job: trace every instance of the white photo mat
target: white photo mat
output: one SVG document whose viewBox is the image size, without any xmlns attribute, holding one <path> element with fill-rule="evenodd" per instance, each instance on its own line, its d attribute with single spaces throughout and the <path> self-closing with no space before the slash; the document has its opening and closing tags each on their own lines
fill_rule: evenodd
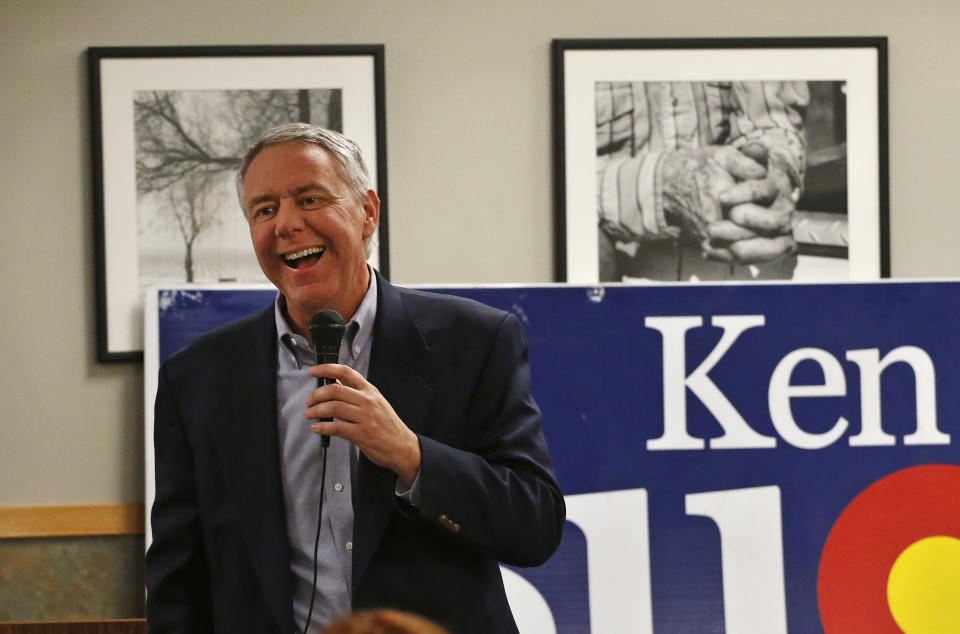
<svg viewBox="0 0 960 634">
<path fill-rule="evenodd" d="M 881 192 L 879 120 L 878 49 L 866 46 L 862 48 L 740 48 L 567 49 L 563 51 L 564 159 L 565 191 L 557 193 L 566 200 L 566 229 L 565 233 L 566 281 L 581 283 L 595 282 L 598 278 L 598 258 L 596 194 L 595 84 L 600 81 L 754 81 L 763 80 L 842 81 L 846 83 L 848 168 L 849 280 L 874 280 L 881 278 Z"/>
</svg>

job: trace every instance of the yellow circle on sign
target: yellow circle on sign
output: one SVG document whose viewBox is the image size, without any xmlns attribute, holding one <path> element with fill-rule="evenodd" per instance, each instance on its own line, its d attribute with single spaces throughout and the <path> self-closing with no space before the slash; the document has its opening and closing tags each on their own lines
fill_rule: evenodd
<svg viewBox="0 0 960 634">
<path fill-rule="evenodd" d="M 922 539 L 909 546 L 899 555 L 891 569 L 887 582 L 887 596 L 889 608 L 896 623 L 907 634 L 960 634 L 960 539 L 947 536 L 935 536 Z"/>
</svg>

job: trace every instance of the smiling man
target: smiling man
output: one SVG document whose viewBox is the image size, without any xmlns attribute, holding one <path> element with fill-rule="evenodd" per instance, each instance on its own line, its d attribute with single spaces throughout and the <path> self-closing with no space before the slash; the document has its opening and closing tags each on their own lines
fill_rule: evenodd
<svg viewBox="0 0 960 634">
<path fill-rule="evenodd" d="M 156 498 L 152 513 L 153 542 L 147 556 L 148 620 L 151 632 L 312 632 L 355 608 L 392 607 L 426 615 L 458 633 L 516 632 L 499 573 L 499 562 L 523 566 L 543 563 L 558 546 L 566 510 L 552 471 L 536 405 L 531 396 L 525 339 L 516 317 L 467 300 L 394 287 L 365 263 L 381 206 L 356 145 L 339 134 L 307 124 L 291 124 L 272 129 L 248 150 L 238 175 L 238 190 L 260 266 L 279 291 L 274 305 L 205 335 L 160 367 L 155 419 Z M 336 309 L 347 323 L 338 364 L 315 366 L 307 324 L 316 311 Z M 322 478 L 320 434 L 331 436 L 326 476 Z M 316 377 L 335 379 L 335 384 L 316 388 Z"/>
<path fill-rule="evenodd" d="M 321 308 L 335 309 L 348 320 L 359 304 L 368 287 L 370 277 L 366 263 L 365 241 L 372 237 L 379 219 L 379 201 L 373 189 L 358 190 L 363 184 L 352 187 L 340 174 L 341 168 L 321 145 L 290 142 L 266 146 L 246 163 L 243 185 L 244 206 L 258 260 L 266 276 L 277 286 L 287 303 L 287 315 L 302 334 L 306 335 L 306 323 Z"/>
</svg>

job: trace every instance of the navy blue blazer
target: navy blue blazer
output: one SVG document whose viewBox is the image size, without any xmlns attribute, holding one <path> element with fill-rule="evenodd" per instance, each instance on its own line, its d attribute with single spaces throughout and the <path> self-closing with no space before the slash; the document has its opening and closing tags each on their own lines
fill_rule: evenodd
<svg viewBox="0 0 960 634">
<path fill-rule="evenodd" d="M 458 634 L 517 632 L 505 595 L 498 562 L 527 566 L 544 563 L 559 545 L 565 514 L 564 500 L 556 483 L 540 424 L 540 413 L 531 396 L 526 341 L 515 316 L 468 300 L 394 287 L 378 275 L 378 305 L 368 377 L 421 440 L 421 504 L 415 509 L 394 496 L 395 474 L 361 457 L 354 487 L 353 609 L 392 607 L 428 616 Z M 153 541 L 146 558 L 147 616 L 150 632 L 294 632 L 292 581 L 280 470 L 276 414 L 276 332 L 272 306 L 205 335 L 164 363 L 160 370 L 155 412 L 156 497 L 152 512 Z"/>
</svg>

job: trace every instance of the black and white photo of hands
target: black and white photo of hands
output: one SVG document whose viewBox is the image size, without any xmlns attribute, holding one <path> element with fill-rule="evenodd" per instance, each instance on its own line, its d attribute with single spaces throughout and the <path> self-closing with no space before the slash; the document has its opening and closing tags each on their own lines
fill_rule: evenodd
<svg viewBox="0 0 960 634">
<path fill-rule="evenodd" d="M 713 145 L 700 148 L 674 150 L 667 153 L 661 165 L 664 210 L 668 223 L 681 228 L 682 234 L 699 243 L 704 257 L 733 264 L 761 264 L 771 262 L 796 251 L 796 243 L 792 235 L 792 224 L 800 178 L 783 154 L 758 142 L 750 142 L 739 148 L 727 145 Z"/>
</svg>

